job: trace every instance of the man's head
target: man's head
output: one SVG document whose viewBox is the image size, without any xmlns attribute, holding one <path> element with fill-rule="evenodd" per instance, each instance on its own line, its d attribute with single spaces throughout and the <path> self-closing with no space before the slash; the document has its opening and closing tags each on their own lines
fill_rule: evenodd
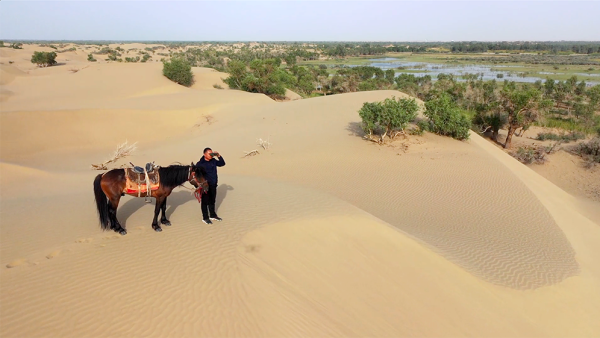
<svg viewBox="0 0 600 338">
<path fill-rule="evenodd" d="M 210 154 L 212 153 L 212 149 L 207 147 L 207 148 L 204 149 L 203 153 L 206 160 L 208 160 L 212 159 L 212 156 Z"/>
</svg>

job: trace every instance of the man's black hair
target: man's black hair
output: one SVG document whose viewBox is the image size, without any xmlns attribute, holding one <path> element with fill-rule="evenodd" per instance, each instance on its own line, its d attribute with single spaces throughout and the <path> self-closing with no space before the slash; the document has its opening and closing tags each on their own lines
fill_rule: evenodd
<svg viewBox="0 0 600 338">
<path fill-rule="evenodd" d="M 203 150 L 203 154 L 207 152 L 205 151 L 211 150 L 212 150 L 212 149 L 208 147 Z"/>
</svg>

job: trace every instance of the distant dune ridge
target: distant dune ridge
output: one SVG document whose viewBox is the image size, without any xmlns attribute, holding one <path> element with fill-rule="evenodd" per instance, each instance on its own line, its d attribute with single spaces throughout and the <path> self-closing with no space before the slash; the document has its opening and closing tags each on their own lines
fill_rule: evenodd
<svg viewBox="0 0 600 338">
<path fill-rule="evenodd" d="M 407 96 L 397 91 L 362 92 L 299 100 L 290 92 L 286 102 L 276 102 L 264 95 L 231 90 L 220 80 L 228 74 L 194 67 L 195 85 L 186 89 L 161 76 L 161 64 L 86 63 L 84 53 L 77 51 L 59 66 L 36 70 L 25 62 L 33 47 L 26 45 L 23 50 L 0 49 L 0 95 L 0 337 L 60 336 L 69 337 L 328 336 L 379 336 L 592 337 L 600 335 L 600 225 L 594 217 L 598 203 L 584 204 L 474 133 L 466 143 L 430 134 L 399 140 L 386 147 L 362 139 L 357 111 L 364 102 Z M 168 199 L 167 213 L 173 225 L 156 234 L 150 226 L 154 207 L 140 199 L 123 197 L 117 215 L 129 232 L 126 236 L 100 231 L 93 199 L 91 163 L 102 162 L 123 141 L 137 142 L 138 150 L 125 160 L 140 164 L 151 160 L 162 165 L 196 162 L 207 145 L 223 154 L 228 164 L 219 170 L 218 211 L 225 221 L 209 226 L 201 223 L 200 207 L 189 191 L 178 187 Z M 268 137 L 272 145 L 267 151 L 255 142 Z M 255 149 L 260 153 L 243 159 L 244 153 Z"/>
</svg>

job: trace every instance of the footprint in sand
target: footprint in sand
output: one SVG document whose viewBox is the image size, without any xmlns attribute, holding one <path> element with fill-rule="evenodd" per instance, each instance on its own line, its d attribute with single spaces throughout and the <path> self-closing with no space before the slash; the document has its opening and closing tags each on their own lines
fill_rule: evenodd
<svg viewBox="0 0 600 338">
<path fill-rule="evenodd" d="M 26 259 L 20 258 L 22 259 L 18 259 L 11 262 L 6 265 L 6 268 L 12 268 L 23 265 L 29 263 L 27 259 Z"/>
<path fill-rule="evenodd" d="M 246 252 L 253 253 L 258 253 L 260 251 L 261 247 L 260 245 L 247 245 L 246 248 Z"/>
<path fill-rule="evenodd" d="M 47 255 L 46 256 L 47 259 L 51 259 L 56 257 L 60 255 L 62 251 L 61 250 L 57 250 Z"/>
<path fill-rule="evenodd" d="M 77 243 L 91 243 L 93 240 L 93 238 L 81 238 L 74 241 Z"/>
</svg>

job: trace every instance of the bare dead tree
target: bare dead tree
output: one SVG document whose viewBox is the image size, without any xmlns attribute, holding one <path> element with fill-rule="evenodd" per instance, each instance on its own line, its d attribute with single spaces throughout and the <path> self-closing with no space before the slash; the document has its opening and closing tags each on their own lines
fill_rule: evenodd
<svg viewBox="0 0 600 338">
<path fill-rule="evenodd" d="M 137 142 L 133 144 L 129 145 L 127 140 L 123 143 L 118 145 L 117 148 L 111 157 L 111 158 L 99 164 L 91 164 L 91 169 L 96 170 L 108 170 L 108 164 L 113 163 L 120 159 L 131 155 L 132 152 L 136 150 L 136 146 Z"/>
</svg>

